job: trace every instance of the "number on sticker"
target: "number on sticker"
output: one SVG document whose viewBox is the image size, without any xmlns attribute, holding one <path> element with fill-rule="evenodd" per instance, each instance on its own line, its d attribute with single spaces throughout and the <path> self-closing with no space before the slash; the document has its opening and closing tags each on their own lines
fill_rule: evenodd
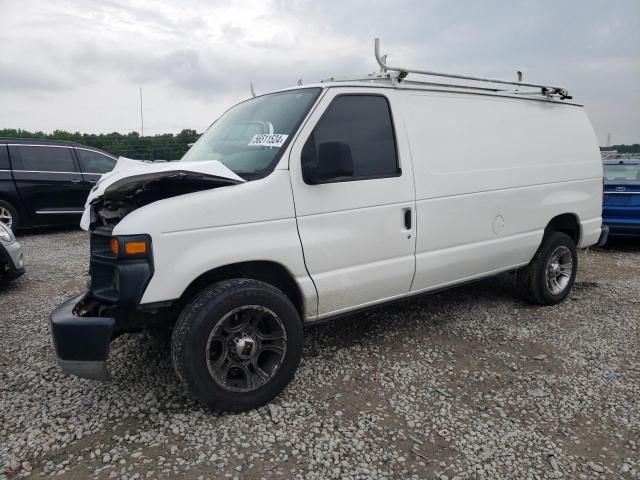
<svg viewBox="0 0 640 480">
<path fill-rule="evenodd" d="M 288 135 L 284 134 L 256 134 L 248 144 L 250 146 L 258 146 L 281 147 L 288 137 Z"/>
</svg>

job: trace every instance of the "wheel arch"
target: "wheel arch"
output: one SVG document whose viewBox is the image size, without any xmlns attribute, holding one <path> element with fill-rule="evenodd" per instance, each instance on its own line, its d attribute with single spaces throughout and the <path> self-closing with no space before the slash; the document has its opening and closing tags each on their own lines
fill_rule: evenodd
<svg viewBox="0 0 640 480">
<path fill-rule="evenodd" d="M 305 300 L 300 287 L 291 273 L 286 267 L 279 263 L 272 261 L 261 260 L 259 261 L 245 261 L 221 266 L 205 272 L 191 282 L 176 303 L 181 307 L 187 304 L 199 292 L 211 284 L 234 278 L 248 278 L 265 282 L 279 289 L 292 301 L 302 321 L 305 317 Z"/>
<path fill-rule="evenodd" d="M 577 246 L 580 242 L 581 234 L 581 227 L 579 219 L 577 215 L 573 213 L 564 213 L 554 217 L 550 220 L 545 228 L 545 236 L 552 232 L 561 232 L 567 234 Z"/>
</svg>

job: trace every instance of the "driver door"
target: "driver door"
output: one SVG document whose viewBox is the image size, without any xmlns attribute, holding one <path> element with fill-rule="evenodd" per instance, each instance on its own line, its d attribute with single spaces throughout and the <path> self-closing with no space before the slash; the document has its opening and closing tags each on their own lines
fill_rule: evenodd
<svg viewBox="0 0 640 480">
<path fill-rule="evenodd" d="M 394 92 L 387 89 L 345 89 L 328 89 L 300 133 L 291 151 L 290 168 L 298 228 L 303 247 L 305 263 L 318 291 L 318 316 L 322 318 L 406 295 L 409 291 L 415 270 L 415 195 L 411 161 L 405 137 L 398 140 L 401 130 L 394 125 L 394 119 L 399 117 L 400 102 L 395 101 Z M 309 179 L 309 172 L 319 172 L 321 178 Z M 335 166 L 346 161 L 347 167 Z"/>
</svg>

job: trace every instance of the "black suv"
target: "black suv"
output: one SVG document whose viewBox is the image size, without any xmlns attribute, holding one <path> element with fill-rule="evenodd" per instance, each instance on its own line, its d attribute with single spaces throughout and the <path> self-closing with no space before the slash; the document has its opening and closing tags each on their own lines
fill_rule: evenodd
<svg viewBox="0 0 640 480">
<path fill-rule="evenodd" d="M 72 142 L 5 138 L 0 138 L 0 220 L 12 228 L 51 225 L 61 225 L 78 223 L 89 191 L 101 175 L 113 169 L 117 159 L 100 150 Z"/>
</svg>

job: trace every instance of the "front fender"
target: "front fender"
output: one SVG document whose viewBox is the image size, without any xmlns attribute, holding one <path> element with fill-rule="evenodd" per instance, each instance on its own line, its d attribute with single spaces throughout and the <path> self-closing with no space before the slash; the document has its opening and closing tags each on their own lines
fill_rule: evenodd
<svg viewBox="0 0 640 480">
<path fill-rule="evenodd" d="M 169 301 L 179 298 L 193 280 L 210 270 L 235 263 L 254 261 L 268 261 L 280 264 L 293 275 L 304 297 L 306 308 L 305 316 L 313 319 L 317 314 L 317 301 L 315 288 L 305 268 L 302 248 L 298 233 L 288 170 L 275 170 L 272 174 L 261 180 L 162 200 L 136 210 L 123 219 L 114 229 L 114 235 L 147 233 L 152 236 L 155 272 L 142 297 L 141 304 Z"/>
</svg>

